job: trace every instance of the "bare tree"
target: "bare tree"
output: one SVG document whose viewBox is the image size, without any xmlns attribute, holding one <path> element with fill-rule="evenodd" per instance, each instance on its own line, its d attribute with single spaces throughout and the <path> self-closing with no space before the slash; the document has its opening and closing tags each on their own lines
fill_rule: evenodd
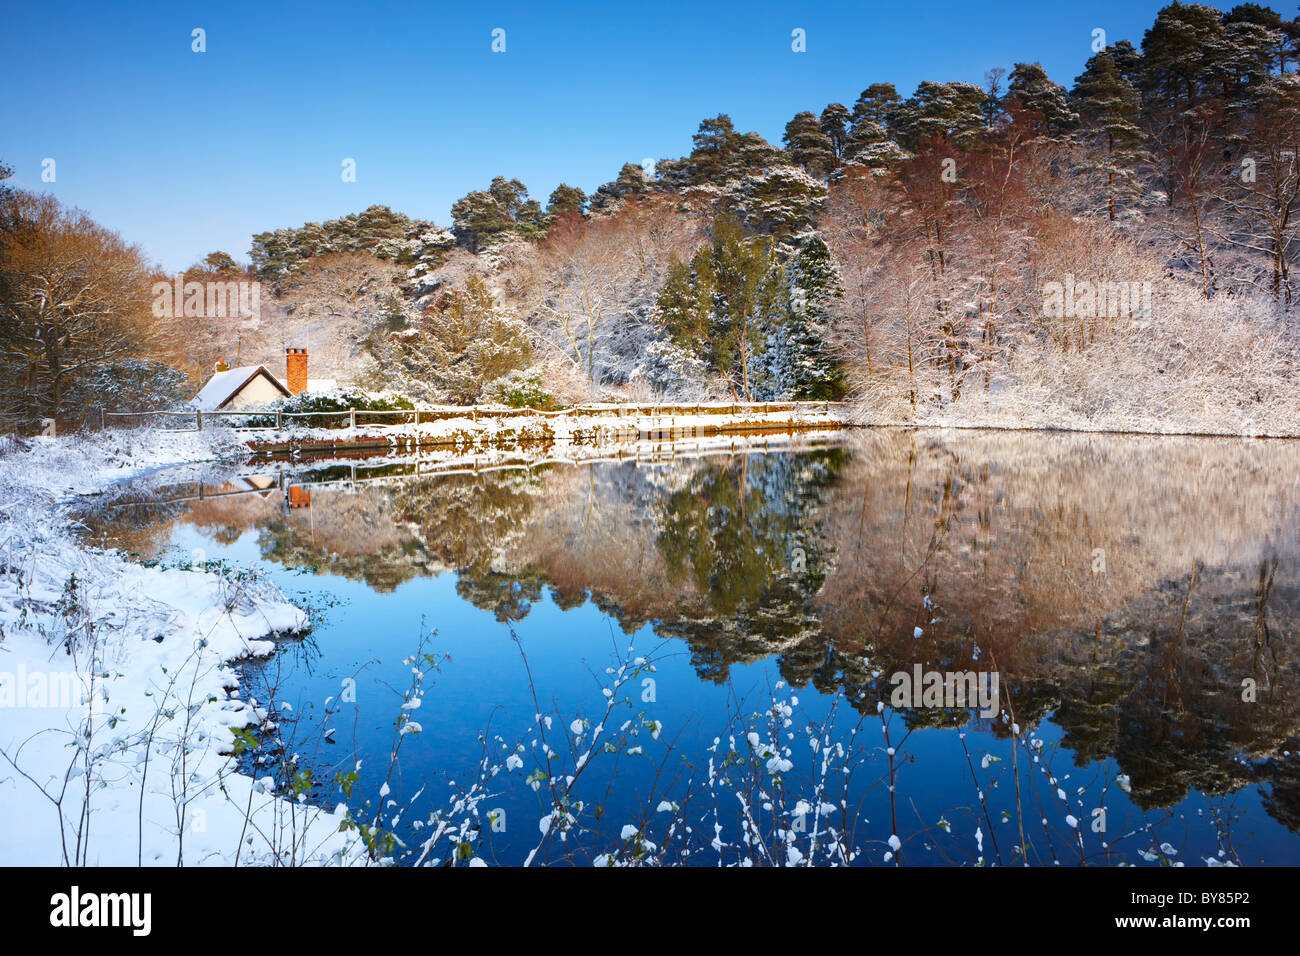
<svg viewBox="0 0 1300 956">
<path fill-rule="evenodd" d="M 5 296 L 0 305 L 0 360 L 3 364 L 3 404 L 16 422 L 49 417 L 79 421 L 86 409 L 71 406 L 70 388 L 96 370 L 146 350 L 150 337 L 149 267 L 140 251 L 78 209 L 66 209 L 52 197 L 16 191 L 11 200 L 14 230 L 8 237 L 3 264 Z"/>
</svg>

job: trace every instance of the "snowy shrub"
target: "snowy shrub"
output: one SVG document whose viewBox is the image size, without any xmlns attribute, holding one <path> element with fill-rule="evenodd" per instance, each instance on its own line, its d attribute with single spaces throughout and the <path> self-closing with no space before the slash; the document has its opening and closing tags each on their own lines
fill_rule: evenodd
<svg viewBox="0 0 1300 956">
<path fill-rule="evenodd" d="M 343 428 L 349 424 L 350 418 L 335 413 L 352 411 L 361 412 L 388 412 L 414 409 L 414 404 L 407 398 L 387 393 L 373 393 L 350 387 L 338 387 L 326 392 L 305 392 L 292 397 L 279 400 L 271 406 L 271 410 L 287 413 L 320 413 L 320 418 L 301 419 L 315 427 Z M 399 416 L 384 415 L 367 417 L 356 415 L 357 424 L 391 424 L 398 420 Z M 246 424 L 251 427 L 274 427 L 276 417 L 266 414 L 251 417 Z"/>
<path fill-rule="evenodd" d="M 514 408 L 528 408 L 548 410 L 556 406 L 554 396 L 546 390 L 540 372 L 516 370 L 490 383 L 484 390 L 483 397 L 489 402 L 504 404 Z"/>
<path fill-rule="evenodd" d="M 649 342 L 646 346 L 641 361 L 634 367 L 629 376 L 630 384 L 647 386 L 653 394 L 681 398 L 692 398 L 705 389 L 704 384 L 708 376 L 707 363 L 667 339 Z"/>
<path fill-rule="evenodd" d="M 119 362 L 97 368 L 87 377 L 78 381 L 68 393 L 73 405 L 83 407 L 101 406 L 109 412 L 147 411 L 179 405 L 191 397 L 189 378 L 184 372 L 158 361 L 143 359 L 125 359 Z"/>
</svg>

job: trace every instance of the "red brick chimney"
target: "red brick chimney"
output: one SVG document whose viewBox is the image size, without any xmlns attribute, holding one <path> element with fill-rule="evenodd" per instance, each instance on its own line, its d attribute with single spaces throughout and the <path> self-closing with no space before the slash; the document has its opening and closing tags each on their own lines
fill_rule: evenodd
<svg viewBox="0 0 1300 956">
<path fill-rule="evenodd" d="M 306 348 L 286 348 L 286 377 L 288 390 L 292 395 L 296 395 L 306 390 L 308 381 L 308 354 Z"/>
</svg>

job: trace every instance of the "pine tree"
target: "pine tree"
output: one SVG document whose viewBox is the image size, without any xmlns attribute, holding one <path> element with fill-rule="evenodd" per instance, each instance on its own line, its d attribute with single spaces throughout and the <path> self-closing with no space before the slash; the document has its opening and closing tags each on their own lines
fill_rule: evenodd
<svg viewBox="0 0 1300 956">
<path fill-rule="evenodd" d="M 237 275 L 243 271 L 231 255 L 223 251 L 215 251 L 206 255 L 202 261 L 204 265 L 213 272 L 222 275 Z"/>
<path fill-rule="evenodd" d="M 1140 96 L 1134 87 L 1121 73 L 1110 51 L 1104 50 L 1089 58 L 1083 74 L 1077 78 L 1071 97 L 1084 125 L 1083 138 L 1090 140 L 1102 137 L 1106 148 L 1105 159 L 1099 168 L 1107 174 L 1109 215 L 1111 220 L 1116 219 L 1116 197 L 1118 184 L 1132 186 L 1135 178 L 1133 170 L 1139 158 L 1143 135 L 1138 126 L 1141 111 Z"/>
<path fill-rule="evenodd" d="M 922 81 L 918 86 L 915 94 L 889 114 L 889 126 L 899 144 L 911 149 L 928 140 L 938 137 L 945 138 L 961 149 L 970 150 L 978 144 L 986 129 L 983 107 L 986 97 L 984 91 L 976 85 L 962 82 L 944 83 Z"/>
<path fill-rule="evenodd" d="M 1207 52 L 1207 65 L 1203 79 L 1208 89 L 1212 87 L 1215 96 L 1221 97 L 1229 111 L 1240 112 L 1249 111 L 1258 104 L 1257 93 L 1261 85 L 1271 77 L 1273 68 L 1285 46 L 1285 39 L 1282 30 L 1253 22 L 1238 20 L 1229 23 L 1225 21 L 1223 33 Z"/>
<path fill-rule="evenodd" d="M 812 112 L 804 111 L 795 115 L 786 125 L 783 140 L 791 162 L 814 176 L 826 176 L 835 167 L 835 149 L 832 139 L 821 130 L 818 118 Z"/>
<path fill-rule="evenodd" d="M 640 195 L 648 191 L 650 184 L 643 167 L 634 163 L 626 163 L 621 167 L 618 177 L 612 182 L 601 185 L 590 199 L 590 209 L 595 210 L 608 211 L 618 207 L 626 197 Z"/>
<path fill-rule="evenodd" d="M 1035 125 L 1041 134 L 1050 138 L 1058 137 L 1074 128 L 1078 122 L 1078 114 L 1071 109 L 1066 89 L 1049 78 L 1040 64 L 1016 63 L 1011 74 L 1006 100 L 1016 102 L 1024 110 L 1034 117 Z"/>
<path fill-rule="evenodd" d="M 587 196 L 582 189 L 562 183 L 551 194 L 548 200 L 547 215 L 551 217 L 555 217 L 564 212 L 582 213 L 587 203 Z"/>
<path fill-rule="evenodd" d="M 658 323 L 678 347 L 694 350 L 707 339 L 712 285 L 711 278 L 700 274 L 708 259 L 708 246 L 699 251 L 691 262 L 685 262 L 673 257 L 658 295 L 655 312 Z"/>
<path fill-rule="evenodd" d="M 1196 102 L 1208 78 L 1212 75 L 1216 57 L 1223 50 L 1220 41 L 1223 31 L 1222 14 L 1217 9 L 1201 4 L 1187 4 L 1175 2 L 1160 10 L 1152 27 L 1146 31 L 1142 43 L 1142 69 L 1138 85 L 1149 101 L 1156 104 L 1189 106 Z"/>
<path fill-rule="evenodd" d="M 739 222 L 722 215 L 715 220 L 711 242 L 698 251 L 689 266 L 675 261 L 656 302 L 655 316 L 676 345 L 707 361 L 709 368 L 726 376 L 736 393 L 748 401 L 754 397 L 756 383 L 751 381 L 756 356 L 762 351 L 765 333 L 778 323 L 780 315 L 787 308 L 788 296 L 781 269 L 776 260 L 774 243 L 765 236 L 746 236 Z"/>
<path fill-rule="evenodd" d="M 830 323 L 830 308 L 833 301 L 843 297 L 842 286 L 825 241 L 812 234 L 802 242 L 796 255 L 787 263 L 784 276 L 787 287 L 787 308 L 776 315 L 777 321 L 766 329 L 765 348 L 756 362 L 759 398 L 836 399 L 844 394 L 844 371 L 829 351 L 823 336 Z"/>
<path fill-rule="evenodd" d="M 1283 37 L 1283 44 L 1279 54 L 1279 70 L 1286 73 L 1289 62 L 1294 62 L 1300 65 L 1300 15 L 1289 21 L 1284 21 L 1279 27 Z"/>
<path fill-rule="evenodd" d="M 851 113 L 842 103 L 831 103 L 823 110 L 819 119 L 819 128 L 831 141 L 836 159 L 841 162 L 844 158 L 844 152 L 848 137 L 851 120 Z"/>
<path fill-rule="evenodd" d="M 715 117 L 703 120 L 693 138 L 693 149 L 689 158 L 691 183 L 696 185 L 710 183 L 720 184 L 725 181 L 738 149 L 740 136 L 736 131 L 729 116 L 724 113 Z"/>
<path fill-rule="evenodd" d="M 901 105 L 902 100 L 892 83 L 876 83 L 871 85 L 861 93 L 852 110 L 851 120 L 854 128 L 865 122 L 884 127 L 888 125 L 892 113 Z"/>
<path fill-rule="evenodd" d="M 855 125 L 845 146 L 845 157 L 848 162 L 876 169 L 883 169 L 907 157 L 907 153 L 892 140 L 884 126 L 866 119 Z"/>
<path fill-rule="evenodd" d="M 726 179 L 733 180 L 740 177 L 764 174 L 776 167 L 785 165 L 788 161 L 777 148 L 765 140 L 759 133 L 748 132 L 738 136 L 732 159 L 726 168 Z"/>
<path fill-rule="evenodd" d="M 531 358 L 531 348 L 527 326 L 523 321 L 497 310 L 490 291 L 479 276 L 470 276 L 465 289 L 452 292 L 440 304 L 438 309 L 429 311 L 422 319 L 415 334 L 396 337 L 387 346 L 389 351 L 377 356 L 396 373 L 408 390 L 461 404 L 471 404 L 479 399 L 488 384 L 512 371 L 527 366 Z"/>
<path fill-rule="evenodd" d="M 1121 40 L 1107 48 L 1120 74 L 1130 82 L 1135 88 L 1139 88 L 1139 82 L 1144 68 L 1142 53 L 1134 47 L 1130 40 Z"/>
<path fill-rule="evenodd" d="M 478 252 L 491 241 L 508 236 L 531 238 L 538 235 L 543 224 L 543 216 L 540 203 L 528 196 L 527 188 L 517 179 L 507 180 L 501 176 L 496 176 L 488 189 L 472 191 L 452 205 L 453 229 L 458 241 L 472 252 Z"/>
<path fill-rule="evenodd" d="M 783 240 L 810 229 L 823 208 L 827 198 L 827 186 L 823 181 L 794 166 L 780 164 L 729 182 L 723 198 L 731 212 L 749 231 Z"/>
</svg>

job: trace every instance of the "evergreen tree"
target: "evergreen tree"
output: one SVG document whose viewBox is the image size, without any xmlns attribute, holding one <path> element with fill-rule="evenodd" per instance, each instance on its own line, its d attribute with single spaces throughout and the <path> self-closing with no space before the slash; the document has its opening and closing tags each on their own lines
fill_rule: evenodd
<svg viewBox="0 0 1300 956">
<path fill-rule="evenodd" d="M 907 157 L 907 153 L 892 140 L 884 126 L 869 120 L 864 120 L 854 126 L 845 148 L 846 161 L 876 169 L 884 168 Z"/>
<path fill-rule="evenodd" d="M 531 238 L 539 234 L 544 221 L 540 203 L 529 197 L 526 186 L 517 179 L 508 180 L 498 175 L 492 181 L 488 189 L 472 191 L 452 205 L 453 229 L 458 241 L 472 252 L 478 252 L 492 241 L 508 236 Z"/>
<path fill-rule="evenodd" d="M 823 110 L 819 119 L 819 129 L 830 139 L 837 161 L 842 161 L 844 157 L 844 150 L 847 142 L 851 120 L 851 113 L 842 103 L 831 103 Z"/>
<path fill-rule="evenodd" d="M 1273 68 L 1285 46 L 1285 37 L 1281 30 L 1250 21 L 1236 20 L 1230 23 L 1226 22 L 1221 37 L 1213 43 L 1207 53 L 1207 65 L 1203 79 L 1208 90 L 1213 90 L 1213 95 L 1221 98 L 1229 111 L 1243 111 L 1252 109 L 1258 102 L 1257 92 L 1260 86 L 1271 77 Z"/>
<path fill-rule="evenodd" d="M 710 368 L 724 375 L 738 396 L 750 401 L 756 392 L 751 377 L 757 355 L 762 351 L 766 334 L 778 321 L 788 307 L 788 293 L 781 268 L 776 261 L 774 244 L 768 237 L 746 236 L 739 222 L 724 216 L 715 220 L 712 241 L 697 252 L 688 268 L 678 261 L 673 264 L 656 304 L 655 315 L 674 343 L 704 359 Z"/>
<path fill-rule="evenodd" d="M 1289 21 L 1284 21 L 1279 28 L 1283 36 L 1283 45 L 1279 55 L 1279 69 L 1285 73 L 1288 69 L 1288 64 L 1292 62 L 1300 65 L 1300 14 L 1296 17 Z"/>
<path fill-rule="evenodd" d="M 1083 74 L 1076 79 L 1071 99 L 1085 126 L 1082 135 L 1087 140 L 1102 139 L 1105 145 L 1105 157 L 1099 168 L 1106 173 L 1108 179 L 1110 219 L 1115 220 L 1117 187 L 1121 185 L 1132 186 L 1135 178 L 1133 170 L 1139 160 L 1143 135 L 1138 125 L 1141 109 L 1139 93 L 1122 74 L 1109 49 L 1090 57 Z"/>
<path fill-rule="evenodd" d="M 1216 52 L 1223 51 L 1220 42 L 1223 32 L 1222 14 L 1217 9 L 1201 4 L 1186 4 L 1177 1 L 1160 10 L 1152 27 L 1146 31 L 1142 43 L 1142 69 L 1138 86 L 1152 103 L 1170 106 L 1180 104 L 1187 107 L 1197 101 L 1215 66 Z"/>
<path fill-rule="evenodd" d="M 223 251 L 215 251 L 206 255 L 202 261 L 206 268 L 220 275 L 234 275 L 242 273 L 242 269 L 231 255 Z"/>
<path fill-rule="evenodd" d="M 452 235 L 429 221 L 415 220 L 381 205 L 374 205 L 362 212 L 319 223 L 307 223 L 298 228 L 276 230 L 253 235 L 250 253 L 252 271 L 263 279 L 279 279 L 295 271 L 304 260 L 339 252 L 366 252 L 379 258 L 405 262 L 425 261 L 436 264 L 456 242 Z"/>
<path fill-rule="evenodd" d="M 889 123 L 891 115 L 903 102 L 892 83 L 876 83 L 871 85 L 861 93 L 852 110 L 851 120 L 854 128 L 865 121 L 885 128 Z"/>
<path fill-rule="evenodd" d="M 634 163 L 624 163 L 616 180 L 600 186 L 591 198 L 590 205 L 592 210 L 610 211 L 620 205 L 624 198 L 643 194 L 649 190 L 650 185 L 643 167 Z"/>
<path fill-rule="evenodd" d="M 731 212 L 750 232 L 785 239 L 810 229 L 823 208 L 827 197 L 827 187 L 823 181 L 794 166 L 776 165 L 731 181 L 724 194 L 724 199 Z"/>
<path fill-rule="evenodd" d="M 830 308 L 832 301 L 843 297 L 842 286 L 825 241 L 812 234 L 802 242 L 796 255 L 787 263 L 785 271 L 788 307 L 766 331 L 765 349 L 756 359 L 757 398 L 764 399 L 790 398 L 812 400 L 841 398 L 845 390 L 843 369 L 831 354 L 824 340 L 825 331 L 830 325 Z"/>
<path fill-rule="evenodd" d="M 1222 16 L 1226 33 L 1235 26 L 1248 25 L 1259 27 L 1271 35 L 1270 72 L 1274 66 L 1280 72 L 1287 72 L 1287 64 L 1294 54 L 1294 41 L 1300 38 L 1300 17 L 1293 21 L 1285 21 L 1280 13 L 1268 7 L 1253 3 L 1238 4 Z"/>
<path fill-rule="evenodd" d="M 1140 89 L 1140 79 L 1144 68 L 1142 54 L 1129 40 L 1125 39 L 1107 47 L 1107 52 L 1109 52 L 1120 74 L 1132 84 L 1135 89 Z"/>
<path fill-rule="evenodd" d="M 776 167 L 784 165 L 787 161 L 782 155 L 781 151 L 769 143 L 759 133 L 749 132 L 738 136 L 733 156 L 726 169 L 726 179 L 734 179 L 738 177 L 764 174 Z"/>
<path fill-rule="evenodd" d="M 1071 109 L 1066 91 L 1063 87 L 1050 79 L 1040 64 L 1016 63 L 1011 74 L 1007 99 L 1018 103 L 1022 109 L 1033 115 L 1038 130 L 1047 137 L 1057 137 L 1074 128 L 1078 121 L 1078 115 Z"/>
<path fill-rule="evenodd" d="M 690 262 L 684 262 L 674 256 L 671 260 L 656 301 L 656 316 L 659 324 L 677 346 L 694 352 L 707 339 L 712 291 L 711 262 L 707 246 L 702 248 Z"/>
<path fill-rule="evenodd" d="M 822 132 L 819 120 L 812 112 L 803 111 L 795 115 L 786 125 L 783 139 L 790 161 L 812 175 L 825 177 L 834 168 L 836 155 L 834 144 L 830 136 Z"/>
<path fill-rule="evenodd" d="M 547 213 L 549 217 L 555 217 L 564 212 L 582 213 L 587 203 L 587 197 L 583 189 L 561 183 L 551 194 L 548 200 Z"/>
<path fill-rule="evenodd" d="M 693 138 L 693 149 L 689 159 L 691 184 L 720 183 L 725 181 L 738 149 L 740 136 L 736 131 L 729 116 L 720 114 L 715 117 L 703 120 Z"/>
<path fill-rule="evenodd" d="M 889 126 L 897 142 L 912 150 L 921 143 L 936 137 L 946 138 L 960 149 L 971 150 L 978 144 L 986 129 L 983 107 L 986 97 L 984 91 L 976 85 L 962 82 L 944 83 L 922 81 L 918 86 L 915 94 L 889 114 Z"/>
<path fill-rule="evenodd" d="M 408 392 L 461 404 L 471 404 L 479 400 L 488 384 L 512 371 L 528 366 L 532 354 L 528 328 L 524 322 L 497 309 L 490 291 L 482 279 L 476 275 L 469 278 L 465 289 L 452 292 L 423 317 L 415 333 L 399 335 L 382 345 L 376 358 L 391 369 Z"/>
</svg>

